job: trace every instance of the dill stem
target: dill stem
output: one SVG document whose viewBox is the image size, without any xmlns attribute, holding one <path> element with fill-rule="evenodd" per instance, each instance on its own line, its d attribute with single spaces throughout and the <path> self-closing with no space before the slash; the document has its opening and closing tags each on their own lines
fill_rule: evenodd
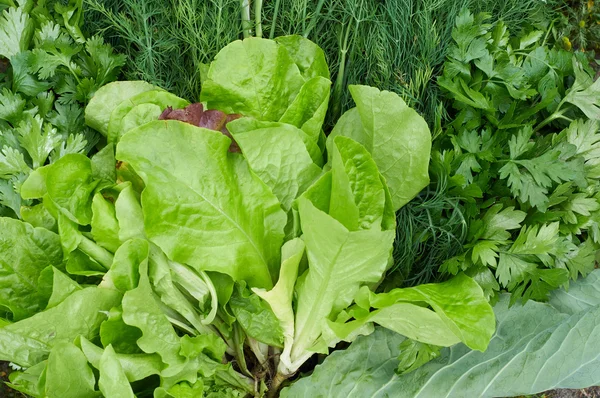
<svg viewBox="0 0 600 398">
<path fill-rule="evenodd" d="M 218 8 L 217 18 L 216 19 L 217 23 L 216 28 L 216 37 L 220 39 L 221 37 L 222 30 L 221 27 L 221 23 L 223 7 L 222 1 L 217 8 Z"/>
<path fill-rule="evenodd" d="M 280 0 L 276 0 L 273 14 L 270 32 L 269 37 L 271 39 L 273 39 L 275 34 L 276 23 L 279 10 L 280 2 Z"/>
<path fill-rule="evenodd" d="M 306 29 L 306 19 L 307 17 L 306 12 L 308 8 L 307 0 L 304 0 L 304 3 L 302 8 L 303 12 L 302 17 L 302 31 L 305 31 Z"/>
<path fill-rule="evenodd" d="M 154 62 L 154 58 L 152 52 L 152 46 L 148 24 L 148 19 L 144 17 L 143 22 L 144 35 L 146 43 L 146 47 L 148 54 L 149 60 L 148 64 L 150 71 L 151 76 L 155 76 Z M 145 9 L 146 3 L 142 1 L 143 7 L 142 11 L 143 15 L 147 15 L 146 7 Z"/>
<path fill-rule="evenodd" d="M 243 33 L 243 37 L 248 39 L 251 35 L 250 9 L 250 5 L 249 0 L 240 0 L 241 10 L 241 16 Z"/>
<path fill-rule="evenodd" d="M 344 36 L 343 43 L 340 36 L 340 58 L 338 70 L 338 74 L 336 80 L 333 90 L 332 97 L 332 112 L 334 120 L 337 120 L 341 112 L 342 105 L 341 104 L 341 97 L 343 88 L 345 71 L 346 55 L 348 51 L 348 44 L 350 31 L 351 29 L 349 23 L 346 27 L 346 31 Z"/>
<path fill-rule="evenodd" d="M 256 37 L 262 38 L 262 0 L 255 0 L 254 8 L 255 28 L 255 33 Z"/>
<path fill-rule="evenodd" d="M 303 34 L 304 37 L 307 38 L 312 30 L 316 25 L 318 17 L 324 4 L 324 0 L 319 0 L 313 16 L 312 17 L 308 27 L 305 30 Z"/>
</svg>

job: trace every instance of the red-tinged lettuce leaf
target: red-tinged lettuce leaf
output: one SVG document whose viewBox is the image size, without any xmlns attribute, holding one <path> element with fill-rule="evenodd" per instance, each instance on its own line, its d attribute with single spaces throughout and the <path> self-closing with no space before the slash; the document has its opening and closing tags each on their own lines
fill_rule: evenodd
<svg viewBox="0 0 600 398">
<path fill-rule="evenodd" d="M 223 112 L 216 110 L 204 110 L 202 103 L 193 103 L 182 109 L 177 109 L 173 110 L 172 107 L 167 107 L 159 117 L 159 120 L 178 120 L 192 125 L 209 129 L 221 132 L 232 140 L 229 150 L 231 152 L 240 152 L 240 149 L 227 128 L 227 123 L 242 117 L 238 114 L 232 114 L 228 115 Z"/>
<path fill-rule="evenodd" d="M 182 109 L 174 109 L 169 105 L 161 114 L 158 119 L 161 120 L 179 120 L 196 126 L 200 126 L 200 120 L 203 113 L 203 105 L 200 103 L 193 103 Z"/>
</svg>

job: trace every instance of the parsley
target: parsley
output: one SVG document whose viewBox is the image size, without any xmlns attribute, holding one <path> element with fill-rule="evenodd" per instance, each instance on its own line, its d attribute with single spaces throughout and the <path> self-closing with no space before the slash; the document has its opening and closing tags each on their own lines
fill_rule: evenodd
<svg viewBox="0 0 600 398">
<path fill-rule="evenodd" d="M 457 19 L 453 35 L 454 42 L 438 81 L 456 112 L 444 135 L 437 142 L 437 151 L 452 160 L 448 178 L 454 186 L 449 189 L 462 193 L 462 206 L 468 218 L 469 232 L 463 251 L 443 264 L 440 271 L 447 275 L 464 271 L 476 279 L 490 298 L 503 288 L 513 294 L 511 300 L 544 300 L 550 291 L 590 272 L 595 267 L 595 256 L 600 246 L 600 80 L 595 82 L 581 55 L 554 48 L 546 42 L 547 33 L 535 30 L 525 31 L 521 37 L 511 36 L 503 22 L 488 23 L 489 16 L 484 14 L 475 16 L 464 10 Z"/>
<path fill-rule="evenodd" d="M 99 135 L 84 125 L 83 108 L 98 88 L 115 79 L 125 61 L 124 56 L 114 54 L 112 48 L 99 37 L 86 38 L 81 34 L 82 10 L 81 2 L 71 2 L 67 5 L 55 4 L 54 9 L 48 9 L 46 3 L 40 2 L 32 11 L 25 7 L 7 7 L 0 16 L 0 59 L 6 58 L 10 64 L 4 80 L 0 80 L 0 214 L 20 217 L 21 206 L 29 206 L 30 202 L 20 199 L 20 184 L 31 171 L 70 153 L 88 153 L 99 141 Z"/>
</svg>

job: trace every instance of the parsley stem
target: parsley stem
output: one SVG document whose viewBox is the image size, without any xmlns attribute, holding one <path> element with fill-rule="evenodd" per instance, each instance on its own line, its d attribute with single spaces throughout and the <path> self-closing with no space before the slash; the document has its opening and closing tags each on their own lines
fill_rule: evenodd
<svg viewBox="0 0 600 398">
<path fill-rule="evenodd" d="M 561 118 L 565 119 L 570 120 L 570 119 L 563 116 L 563 115 L 566 111 L 566 109 L 560 110 L 561 105 L 564 101 L 559 104 L 559 105 L 556 111 L 539 124 L 534 130 L 534 132 L 537 132 L 543 127 L 555 120 Z"/>
</svg>

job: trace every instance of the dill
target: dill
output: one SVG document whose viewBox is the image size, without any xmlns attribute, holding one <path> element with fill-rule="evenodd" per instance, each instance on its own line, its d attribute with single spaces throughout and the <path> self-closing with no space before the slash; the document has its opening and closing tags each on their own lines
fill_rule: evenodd
<svg viewBox="0 0 600 398">
<path fill-rule="evenodd" d="M 128 61 L 124 71 L 124 78 L 130 80 L 145 80 L 191 100 L 198 100 L 200 91 L 200 65 L 211 61 L 219 50 L 242 35 L 240 0 L 86 0 L 86 28 L 91 32 L 100 32 L 122 53 L 127 55 Z"/>
<path fill-rule="evenodd" d="M 461 198 L 452 196 L 447 193 L 444 185 L 436 184 L 427 188 L 414 199 L 396 213 L 397 223 L 396 238 L 394 244 L 394 266 L 388 271 L 388 275 L 395 273 L 399 274 L 393 278 L 395 287 L 399 285 L 406 286 L 413 286 L 439 280 L 438 267 L 446 260 L 462 252 L 467 235 L 467 224 L 461 206 Z"/>
</svg>

